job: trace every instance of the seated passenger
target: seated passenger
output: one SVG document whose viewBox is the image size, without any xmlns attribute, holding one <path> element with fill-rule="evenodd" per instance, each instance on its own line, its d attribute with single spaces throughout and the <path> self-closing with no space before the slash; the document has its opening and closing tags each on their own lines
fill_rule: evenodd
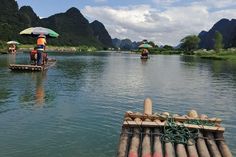
<svg viewBox="0 0 236 157">
<path fill-rule="evenodd" d="M 37 47 L 35 47 L 34 50 L 33 49 L 30 53 L 30 60 L 32 65 L 36 65 L 37 61 Z"/>
</svg>

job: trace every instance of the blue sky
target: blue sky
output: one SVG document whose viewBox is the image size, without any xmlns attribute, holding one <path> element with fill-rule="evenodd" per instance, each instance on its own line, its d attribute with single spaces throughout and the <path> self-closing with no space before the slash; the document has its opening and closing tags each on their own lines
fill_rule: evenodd
<svg viewBox="0 0 236 157">
<path fill-rule="evenodd" d="M 181 39 L 187 35 L 197 34 L 202 30 L 208 30 L 218 21 L 222 18 L 226 18 L 231 19 L 236 18 L 236 0 L 210 0 L 139 0 L 17 0 L 19 7 L 26 5 L 31 6 L 38 16 L 42 18 L 58 13 L 64 12 L 71 7 L 75 7 L 79 9 L 86 18 L 91 22 L 94 20 L 98 20 L 104 24 L 112 38 L 116 37 L 121 39 L 128 38 L 134 41 L 139 41 L 143 39 L 151 40 L 160 45 L 168 44 L 173 46 L 178 44 Z"/>
</svg>

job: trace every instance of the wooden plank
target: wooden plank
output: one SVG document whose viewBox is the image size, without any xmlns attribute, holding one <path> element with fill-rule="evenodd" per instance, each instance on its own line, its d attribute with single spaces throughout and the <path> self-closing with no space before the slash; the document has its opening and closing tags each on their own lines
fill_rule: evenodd
<svg viewBox="0 0 236 157">
<path fill-rule="evenodd" d="M 149 118 L 147 119 L 151 119 L 152 121 L 156 119 L 158 119 L 162 121 L 166 120 L 167 118 L 168 117 L 157 115 L 143 115 L 132 113 L 127 113 L 126 112 L 125 117 L 129 117 L 133 119 L 135 118 L 139 118 L 143 120 Z M 222 122 L 222 119 L 218 118 L 209 118 L 205 119 L 201 118 L 194 118 L 186 116 L 177 116 L 173 118 L 175 119 L 173 120 L 180 122 L 184 122 L 188 120 L 198 120 L 211 122 L 220 123 Z"/>
<path fill-rule="evenodd" d="M 133 121 L 124 121 L 123 126 L 136 127 L 140 126 L 147 127 L 152 127 L 165 126 L 165 122 L 160 123 L 152 122 L 148 122 L 142 121 L 141 123 L 137 123 Z M 187 124 L 181 124 L 183 123 L 179 124 L 177 122 L 177 125 L 183 125 L 188 128 L 202 129 L 204 130 L 219 131 L 224 132 L 225 130 L 226 129 L 222 127 L 210 126 L 203 126 L 199 125 Z"/>
</svg>

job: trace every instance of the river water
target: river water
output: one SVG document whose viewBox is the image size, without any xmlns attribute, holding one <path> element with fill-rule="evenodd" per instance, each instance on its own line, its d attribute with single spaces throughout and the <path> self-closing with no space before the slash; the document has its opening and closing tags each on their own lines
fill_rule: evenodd
<svg viewBox="0 0 236 157">
<path fill-rule="evenodd" d="M 152 98 L 154 106 L 154 112 L 159 112 L 168 111 L 172 113 L 186 114 L 188 110 L 195 109 L 200 113 L 206 114 L 210 117 L 218 117 L 223 119 L 223 126 L 226 127 L 225 137 L 230 148 L 236 156 L 236 135 L 236 63 L 221 61 L 202 60 L 197 58 L 180 56 L 151 56 L 151 59 L 145 62 L 140 60 L 138 55 L 117 53 L 101 53 L 94 55 L 57 54 L 55 53 L 49 55 L 57 60 L 57 63 L 47 71 L 31 73 L 12 72 L 7 68 L 10 63 L 28 63 L 28 55 L 23 53 L 16 56 L 12 55 L 0 55 L 0 155 L 2 157 L 90 157 L 94 156 L 99 157 L 109 157 L 116 156 L 116 152 L 124 113 L 129 110 L 143 112 L 143 100 L 147 97 Z"/>
</svg>

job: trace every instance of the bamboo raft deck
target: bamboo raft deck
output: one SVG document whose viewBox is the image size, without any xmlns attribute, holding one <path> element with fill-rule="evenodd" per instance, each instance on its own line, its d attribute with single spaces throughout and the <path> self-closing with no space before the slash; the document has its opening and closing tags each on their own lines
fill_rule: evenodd
<svg viewBox="0 0 236 157">
<path fill-rule="evenodd" d="M 13 71 L 33 71 L 31 72 L 36 71 L 34 72 L 38 71 L 42 71 L 46 70 L 50 67 L 54 65 L 55 65 L 56 61 L 57 60 L 49 60 L 47 64 L 45 65 L 40 66 L 36 65 L 31 65 L 27 64 L 23 65 L 25 64 L 11 64 L 9 65 L 9 69 L 11 69 Z"/>
<path fill-rule="evenodd" d="M 205 115 L 198 116 L 198 113 L 194 110 L 192 110 L 186 115 L 181 116 L 177 115 L 172 115 L 171 119 L 177 127 L 180 126 L 180 128 L 187 128 L 187 132 L 190 132 L 194 130 L 198 130 L 196 138 L 189 137 L 186 143 L 178 142 L 172 142 L 169 140 L 167 140 L 165 134 L 167 133 L 165 129 L 167 126 L 169 117 L 169 113 L 165 112 L 161 114 L 152 114 L 152 102 L 149 98 L 144 101 L 144 113 L 134 113 L 130 111 L 126 111 L 124 118 L 117 155 L 117 157 L 176 157 L 174 156 L 183 157 L 232 157 L 231 152 L 224 139 L 223 134 L 225 130 L 220 124 L 222 120 L 218 118 L 209 118 Z M 204 125 L 198 124 L 189 124 L 185 122 L 198 121 L 204 122 Z M 174 137 L 180 140 L 181 134 Z M 207 123 L 211 123 L 211 126 L 208 126 Z"/>
</svg>

